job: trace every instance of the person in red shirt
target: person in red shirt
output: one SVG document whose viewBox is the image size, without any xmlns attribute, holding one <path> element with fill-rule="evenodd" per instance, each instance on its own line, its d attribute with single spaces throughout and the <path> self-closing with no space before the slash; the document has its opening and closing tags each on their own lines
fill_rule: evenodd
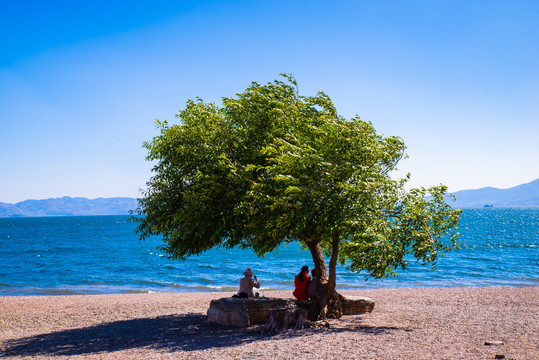
<svg viewBox="0 0 539 360">
<path fill-rule="evenodd" d="M 310 281 L 309 272 L 309 266 L 303 266 L 299 274 L 295 276 L 294 284 L 296 289 L 293 292 L 293 294 L 297 300 L 308 300 L 308 290 Z"/>
</svg>

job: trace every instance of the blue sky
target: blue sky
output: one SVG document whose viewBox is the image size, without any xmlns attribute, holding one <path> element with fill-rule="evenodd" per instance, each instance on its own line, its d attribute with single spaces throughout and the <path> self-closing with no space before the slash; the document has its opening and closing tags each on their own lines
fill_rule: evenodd
<svg viewBox="0 0 539 360">
<path fill-rule="evenodd" d="M 214 103 L 244 90 L 252 80 L 263 84 L 278 77 L 278 73 L 293 73 L 303 95 L 311 95 L 320 89 L 331 97 L 342 115 L 371 121 L 381 134 L 402 136 L 410 157 L 399 165 L 400 173 L 412 172 L 411 186 L 448 185 L 451 191 L 489 186 L 504 188 L 539 179 L 539 1 L 232 1 L 1 1 L 0 7 L 0 202 L 14 203 L 23 200 L 67 196 L 99 197 L 138 196 L 152 172 L 141 143 L 157 135 L 154 119 L 171 120 L 187 99 L 198 97 Z"/>
</svg>

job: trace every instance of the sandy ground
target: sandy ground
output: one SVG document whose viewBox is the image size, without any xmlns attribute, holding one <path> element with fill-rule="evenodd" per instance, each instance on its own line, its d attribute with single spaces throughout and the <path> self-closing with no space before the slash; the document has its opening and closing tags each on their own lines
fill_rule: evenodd
<svg viewBox="0 0 539 360">
<path fill-rule="evenodd" d="M 539 359 L 539 287 L 494 287 L 490 288 L 436 288 L 345 291 L 341 293 L 371 297 L 377 304 L 372 314 L 348 316 L 330 322 L 330 328 L 289 330 L 273 335 L 263 335 L 250 329 L 229 328 L 208 323 L 205 316 L 210 300 L 231 295 L 230 293 L 192 293 L 68 296 L 0 297 L 0 357 L 19 359 L 29 358 L 50 359 L 78 358 L 91 359 L 364 359 L 492 359 L 502 355 L 507 359 Z M 266 296 L 290 298 L 290 292 L 266 292 Z M 502 345 L 484 345 L 489 341 L 501 341 Z"/>
</svg>

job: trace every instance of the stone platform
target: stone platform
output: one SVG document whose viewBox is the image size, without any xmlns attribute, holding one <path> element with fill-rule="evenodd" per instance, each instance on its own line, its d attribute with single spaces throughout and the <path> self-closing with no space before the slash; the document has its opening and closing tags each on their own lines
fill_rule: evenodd
<svg viewBox="0 0 539 360">
<path fill-rule="evenodd" d="M 228 326 L 247 327 L 258 324 L 265 324 L 269 318 L 270 311 L 281 308 L 289 308 L 294 307 L 294 301 L 289 299 L 263 297 L 259 298 L 224 298 L 211 301 L 210 306 L 207 312 L 208 321 Z"/>
<path fill-rule="evenodd" d="M 245 327 L 266 323 L 272 310 L 285 309 L 291 309 L 297 307 L 308 309 L 310 300 L 300 301 L 289 299 L 263 297 L 261 298 L 234 298 L 230 297 L 210 301 L 210 306 L 207 312 L 208 321 L 228 326 Z M 350 296 L 345 298 L 342 304 L 343 315 L 352 315 L 372 312 L 375 304 L 371 298 Z"/>
<path fill-rule="evenodd" d="M 367 313 L 371 313 L 374 309 L 375 303 L 372 299 L 366 297 L 354 296 L 343 296 L 342 309 L 343 315 L 354 315 Z M 296 305 L 301 308 L 308 310 L 311 304 L 311 300 L 302 300 L 300 301 L 296 301 Z"/>
<path fill-rule="evenodd" d="M 371 299 L 366 297 L 352 296 L 345 296 L 342 303 L 342 307 L 343 315 L 353 315 L 366 313 L 370 313 L 374 310 L 375 302 Z"/>
</svg>

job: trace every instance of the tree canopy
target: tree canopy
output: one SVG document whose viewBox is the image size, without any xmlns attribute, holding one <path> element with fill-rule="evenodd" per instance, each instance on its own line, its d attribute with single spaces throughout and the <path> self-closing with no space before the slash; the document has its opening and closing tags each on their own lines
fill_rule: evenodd
<svg viewBox="0 0 539 360">
<path fill-rule="evenodd" d="M 221 106 L 198 99 L 189 101 L 177 115 L 179 123 L 158 122 L 160 133 L 144 145 L 148 152 L 147 160 L 154 162 L 153 173 L 136 211 L 137 231 L 142 239 L 152 235 L 161 235 L 164 242 L 163 250 L 175 258 L 183 259 L 215 247 L 253 249 L 259 256 L 271 251 L 282 244 L 296 241 L 310 250 L 322 283 L 334 288 L 335 264 L 340 263 L 352 271 L 379 278 L 393 274 L 396 268 L 406 269 L 410 257 L 435 265 L 439 255 L 457 247 L 457 226 L 460 210 L 451 208 L 444 200 L 445 186 L 405 190 L 409 175 L 402 179 L 392 179 L 390 173 L 405 155 L 405 145 L 399 137 L 378 135 L 372 124 L 357 117 L 348 120 L 338 114 L 330 98 L 321 91 L 314 96 L 299 95 L 294 77 L 283 75 L 282 79 L 263 85 L 253 82 L 245 91 L 230 98 L 223 98 Z M 323 256 L 331 256 L 329 274 Z"/>
</svg>

